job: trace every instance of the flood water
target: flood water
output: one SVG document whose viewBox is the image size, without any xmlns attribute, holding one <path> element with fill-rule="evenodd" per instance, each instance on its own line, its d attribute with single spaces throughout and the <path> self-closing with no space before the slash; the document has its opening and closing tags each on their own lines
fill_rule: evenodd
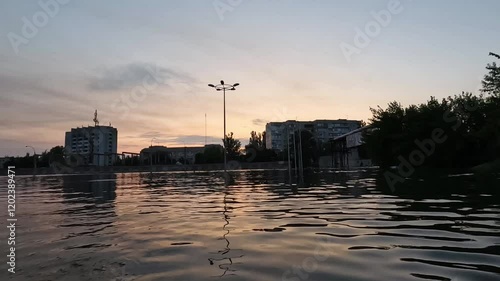
<svg viewBox="0 0 500 281">
<path fill-rule="evenodd" d="M 479 280 L 500 280 L 500 201 L 498 195 L 475 189 L 471 174 L 451 177 L 433 185 L 428 182 L 417 181 L 412 191 L 401 193 L 388 191 L 372 171 L 343 172 L 323 171 L 307 176 L 303 186 L 286 184 L 289 174 L 284 171 L 234 171 L 234 184 L 227 187 L 218 173 L 174 173 L 17 177 L 17 261 L 15 274 L 0 280 L 280 280 Z M 0 276 L 7 276 L 6 264 L 3 260 Z M 7 245 L 2 241 L 2 255 L 6 260 Z M 0 191 L 5 195 L 6 185 L 3 176 Z M 0 218 L 5 223 L 5 207 Z M 1 236 L 8 237 L 3 226 Z M 442 191 L 444 185 L 453 191 Z M 426 187 L 425 192 L 417 189 Z"/>
</svg>

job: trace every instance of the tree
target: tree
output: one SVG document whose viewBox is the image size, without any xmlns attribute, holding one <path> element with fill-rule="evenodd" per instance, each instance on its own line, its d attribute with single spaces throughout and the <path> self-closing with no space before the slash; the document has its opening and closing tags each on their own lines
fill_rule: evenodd
<svg viewBox="0 0 500 281">
<path fill-rule="evenodd" d="M 211 145 L 205 147 L 204 151 L 202 156 L 198 156 L 198 158 L 196 158 L 197 163 L 222 163 L 224 158 L 224 151 L 221 145 Z"/>
<path fill-rule="evenodd" d="M 42 167 L 49 167 L 53 162 L 65 163 L 64 154 L 64 146 L 55 146 L 48 151 L 46 150 L 40 154 L 37 154 L 36 157 L 37 167 L 41 168 Z M 34 168 L 34 155 L 27 154 L 23 157 L 11 157 L 8 162 L 6 166 L 15 166 L 18 168 Z"/>
<path fill-rule="evenodd" d="M 251 136 L 249 140 L 249 145 L 250 145 L 258 149 L 262 149 L 264 145 L 263 144 L 263 137 L 261 133 L 257 133 L 256 131 L 251 131 Z"/>
<path fill-rule="evenodd" d="M 274 161 L 277 159 L 277 155 L 275 151 L 266 148 L 265 141 L 265 131 L 262 133 L 258 133 L 252 130 L 251 135 L 249 140 L 249 144 L 245 145 L 245 155 L 244 159 L 249 162 L 265 162 Z"/>
<path fill-rule="evenodd" d="M 15 166 L 15 159 L 14 157 L 10 157 L 9 160 L 8 160 L 4 163 L 2 168 L 5 169 L 7 169 L 9 165 L 10 166 Z"/>
<path fill-rule="evenodd" d="M 266 149 L 267 149 L 266 131 L 264 131 L 262 132 L 262 136 L 263 148 Z"/>
<path fill-rule="evenodd" d="M 51 148 L 48 154 L 49 154 L 49 165 L 54 162 L 65 163 L 65 158 L 64 160 L 65 152 L 64 147 L 62 146 L 56 146 L 52 148 Z"/>
<path fill-rule="evenodd" d="M 224 147 L 225 147 L 228 159 L 233 160 L 237 160 L 240 155 L 241 142 L 233 137 L 233 132 L 232 132 L 228 134 L 227 135 L 223 141 L 224 143 Z"/>
<path fill-rule="evenodd" d="M 29 153 L 25 153 L 27 154 L 23 157 L 12 157 L 5 163 L 4 164 L 4 168 L 6 168 L 8 166 L 14 166 L 17 168 L 33 168 L 34 166 L 34 155 L 30 155 Z"/>
<path fill-rule="evenodd" d="M 196 153 L 195 156 L 195 164 L 202 164 L 206 163 L 206 160 L 204 156 L 204 153 Z"/>
<path fill-rule="evenodd" d="M 249 144 L 245 146 L 245 154 L 244 159 L 248 162 L 265 162 L 276 161 L 277 159 L 277 155 L 275 151 L 270 149 L 258 148 L 251 144 Z"/>
<path fill-rule="evenodd" d="M 491 64 L 488 64 L 486 68 L 489 72 L 485 76 L 482 82 L 483 89 L 482 90 L 483 92 L 494 95 L 500 95 L 500 66 L 497 66 L 496 62 L 492 62 Z M 500 60 L 500 55 L 493 53 L 488 54 L 495 57 Z"/>
<path fill-rule="evenodd" d="M 409 160 L 419 164 L 413 165 L 415 169 L 423 167 L 434 168 L 467 168 L 500 158 L 500 98 L 493 96 L 489 97 L 477 96 L 470 93 L 464 93 L 439 101 L 433 97 L 425 103 L 404 107 L 397 102 L 390 103 L 387 109 L 371 109 L 373 116 L 370 120 L 372 129 L 364 133 L 364 139 L 369 154 L 374 162 L 382 167 L 394 166 Z M 443 141 L 434 141 L 437 129 Z M 415 155 L 421 155 L 418 160 Z"/>
</svg>

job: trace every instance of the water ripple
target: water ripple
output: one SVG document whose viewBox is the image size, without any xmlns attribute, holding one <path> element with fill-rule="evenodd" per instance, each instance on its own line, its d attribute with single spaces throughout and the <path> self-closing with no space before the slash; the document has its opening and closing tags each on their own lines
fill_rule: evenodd
<svg viewBox="0 0 500 281">
<path fill-rule="evenodd" d="M 406 191 L 395 194 L 387 190 L 375 170 L 361 171 L 324 171 L 306 174 L 305 184 L 284 184 L 289 180 L 287 171 L 241 171 L 233 173 L 235 184 L 226 188 L 220 173 L 203 172 L 147 173 L 29 177 L 18 177 L 19 209 L 18 228 L 20 270 L 13 280 L 211 280 L 222 278 L 230 280 L 434 280 L 500 280 L 500 207 L 498 194 L 469 188 L 473 175 L 446 176 L 438 186 L 449 185 L 453 192 L 419 192 L 429 183 L 422 181 L 410 182 L 415 191 Z M 5 184 L 0 184 L 0 191 L 5 191 Z"/>
</svg>

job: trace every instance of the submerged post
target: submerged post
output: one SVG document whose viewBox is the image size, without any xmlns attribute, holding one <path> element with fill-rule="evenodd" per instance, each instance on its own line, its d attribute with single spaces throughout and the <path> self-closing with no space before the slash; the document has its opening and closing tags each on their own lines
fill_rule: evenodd
<svg viewBox="0 0 500 281">
<path fill-rule="evenodd" d="M 289 129 L 289 125 L 287 125 L 287 152 L 288 157 L 287 158 L 288 165 L 289 177 L 289 181 L 291 185 L 291 177 L 292 179 L 291 170 L 290 152 L 290 138 Z"/>
</svg>

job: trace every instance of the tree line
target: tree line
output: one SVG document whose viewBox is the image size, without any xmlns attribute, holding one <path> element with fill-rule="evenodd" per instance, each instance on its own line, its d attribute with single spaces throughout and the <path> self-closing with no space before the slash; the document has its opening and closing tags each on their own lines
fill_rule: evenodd
<svg viewBox="0 0 500 281">
<path fill-rule="evenodd" d="M 250 134 L 249 143 L 242 148 L 241 140 L 235 139 L 233 132 L 229 132 L 222 141 L 226 150 L 227 161 L 233 161 L 260 162 L 270 162 L 279 160 L 279 155 L 273 150 L 267 148 L 266 139 L 266 132 L 259 133 L 255 131 L 251 131 Z M 205 148 L 204 152 L 196 154 L 196 164 L 217 163 L 223 163 L 224 159 L 224 147 L 210 146 Z"/>
<path fill-rule="evenodd" d="M 369 125 L 370 129 L 365 131 L 363 137 L 367 154 L 375 164 L 385 168 L 399 165 L 403 162 L 412 166 L 434 168 L 468 168 L 487 163 L 496 163 L 500 157 L 500 68 L 495 61 L 486 65 L 487 72 L 482 81 L 481 93 L 477 95 L 466 92 L 439 100 L 433 97 L 424 103 L 406 106 L 397 101 L 390 102 L 386 108 L 370 108 L 372 115 Z M 242 144 L 231 132 L 224 137 L 223 142 L 224 146 L 207 146 L 203 153 L 196 154 L 195 164 L 220 163 L 224 162 L 224 147 L 226 151 L 228 161 L 265 162 L 283 160 L 288 161 L 288 146 L 281 153 L 268 148 L 266 141 L 266 132 L 259 133 L 253 130 L 250 134 L 249 143 L 242 148 Z M 294 168 L 300 152 L 304 167 L 317 167 L 320 155 L 331 155 L 333 147 L 330 143 L 319 143 L 308 130 L 303 130 L 292 133 L 294 140 L 289 142 L 290 155 L 298 155 L 290 160 Z M 48 167 L 52 161 L 64 162 L 64 147 L 57 146 L 37 156 L 37 167 Z M 33 155 L 27 154 L 23 157 L 12 157 L 3 165 L 30 169 L 34 164 Z M 135 157 L 114 163 L 117 165 L 138 164 L 139 158 Z M 500 55 L 489 53 L 495 58 L 500 60 Z M 301 138 L 301 143 L 296 142 Z"/>
<path fill-rule="evenodd" d="M 439 100 L 432 96 L 427 102 L 415 105 L 403 106 L 398 101 L 393 101 L 384 109 L 380 107 L 371 108 L 372 116 L 370 123 L 371 129 L 364 133 L 364 139 L 368 152 L 374 163 L 384 168 L 403 165 L 415 168 L 468 168 L 487 163 L 496 163 L 500 157 L 500 68 L 494 61 L 486 66 L 487 71 L 482 82 L 482 88 L 480 93 L 476 95 L 466 92 Z M 498 55 L 491 53 L 496 59 L 500 59 Z"/>
<path fill-rule="evenodd" d="M 9 166 L 14 166 L 17 168 L 33 168 L 36 162 L 37 167 L 49 167 L 52 162 L 58 161 L 63 163 L 65 155 L 63 146 L 54 146 L 49 151 L 45 150 L 42 154 L 32 155 L 28 153 L 22 157 L 10 157 L 4 164 L 2 168 L 6 169 Z"/>
</svg>

